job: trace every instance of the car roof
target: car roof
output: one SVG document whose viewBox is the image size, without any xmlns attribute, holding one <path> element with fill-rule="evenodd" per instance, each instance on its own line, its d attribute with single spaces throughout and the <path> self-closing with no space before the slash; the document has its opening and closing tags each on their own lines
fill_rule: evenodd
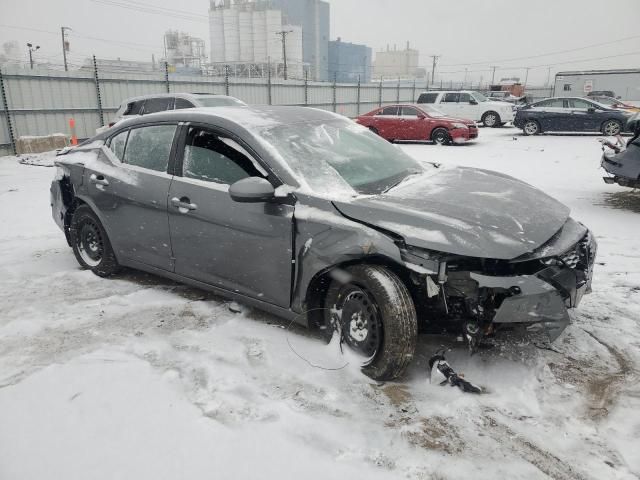
<svg viewBox="0 0 640 480">
<path fill-rule="evenodd" d="M 421 94 L 426 93 L 477 93 L 477 91 L 473 90 L 425 90 L 427 91 L 422 91 Z"/>
<path fill-rule="evenodd" d="M 171 121 L 200 122 L 207 123 L 211 121 L 224 120 L 235 123 L 246 129 L 271 127 L 275 126 L 328 121 L 339 119 L 347 120 L 346 117 L 324 110 L 309 107 L 289 106 L 237 106 L 202 107 L 177 110 L 170 110 L 132 118 L 123 122 L 122 126 L 128 127 L 153 121 Z"/>
<path fill-rule="evenodd" d="M 235 97 L 212 93 L 199 93 L 179 92 L 174 93 L 163 93 L 149 94 L 132 97 L 130 97 L 122 101 L 121 104 L 129 103 L 148 99 L 157 98 L 174 98 L 172 97 L 181 98 L 195 100 L 202 98 L 210 97 L 221 98 L 231 98 L 235 99 Z"/>
</svg>

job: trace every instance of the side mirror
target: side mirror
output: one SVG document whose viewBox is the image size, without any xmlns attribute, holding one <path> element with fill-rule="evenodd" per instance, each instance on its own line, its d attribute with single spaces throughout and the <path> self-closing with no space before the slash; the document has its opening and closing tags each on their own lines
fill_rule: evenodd
<svg viewBox="0 0 640 480">
<path fill-rule="evenodd" d="M 417 117 L 420 121 L 421 120 L 426 118 L 426 115 L 422 113 L 418 113 Z"/>
<path fill-rule="evenodd" d="M 589 107 L 587 110 L 588 113 L 595 113 L 596 111 L 597 110 L 593 107 Z"/>
<path fill-rule="evenodd" d="M 275 197 L 275 189 L 268 180 L 260 177 L 249 177 L 236 182 L 229 187 L 229 194 L 232 199 L 233 200 L 240 203 L 259 203 L 271 200 Z"/>
<path fill-rule="evenodd" d="M 479 103 L 474 99 L 470 99 L 469 102 L 469 104 L 473 105 L 477 105 Z"/>
</svg>

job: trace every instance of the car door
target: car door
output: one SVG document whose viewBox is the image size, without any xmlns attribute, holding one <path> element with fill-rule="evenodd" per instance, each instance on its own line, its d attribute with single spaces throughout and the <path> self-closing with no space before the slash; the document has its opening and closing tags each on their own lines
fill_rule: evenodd
<svg viewBox="0 0 640 480">
<path fill-rule="evenodd" d="M 258 176 L 274 181 L 274 177 L 259 164 L 247 145 L 241 145 L 238 139 L 232 139 L 225 133 L 206 126 L 192 124 L 183 128 L 181 145 L 179 150 L 176 174 L 169 190 L 169 225 L 176 273 L 189 278 L 286 308 L 290 305 L 292 265 L 293 207 L 284 201 L 260 203 L 239 203 L 232 200 L 228 192 L 230 185 L 243 178 Z"/>
<path fill-rule="evenodd" d="M 398 106 L 388 106 L 379 111 L 376 115 L 375 124 L 378 131 L 379 135 L 386 139 L 396 139 L 398 134 Z"/>
<path fill-rule="evenodd" d="M 136 262 L 165 270 L 173 270 L 167 211 L 167 197 L 172 177 L 167 171 L 173 148 L 177 123 L 138 126 L 116 133 L 101 150 L 97 162 L 86 162 L 83 183 L 86 187 L 88 196 L 106 229 L 115 252 L 120 260 Z"/>
<path fill-rule="evenodd" d="M 458 102 L 460 96 L 459 92 L 447 92 L 442 96 L 441 101 L 438 108 L 449 116 L 454 117 L 460 117 L 459 113 L 460 107 Z"/>
<path fill-rule="evenodd" d="M 597 105 L 589 101 L 582 99 L 569 99 L 569 104 L 571 108 L 575 130 L 576 131 L 600 131 L 601 118 L 602 109 Z"/>
<path fill-rule="evenodd" d="M 471 103 L 472 99 L 471 95 L 469 93 L 461 92 L 459 95 L 458 109 L 458 113 L 457 118 L 465 119 L 469 119 L 473 121 L 477 118 L 479 118 L 477 111 L 478 109 L 477 102 Z"/>
<path fill-rule="evenodd" d="M 543 131 L 553 131 L 562 130 L 564 123 L 561 119 L 565 113 L 564 107 L 565 103 L 565 99 L 549 99 L 532 105 L 532 107 L 527 110 L 533 113 L 529 116 L 538 121 L 540 124 Z"/>
<path fill-rule="evenodd" d="M 401 106 L 399 111 L 401 122 L 401 136 L 397 137 L 397 139 L 408 140 L 425 140 L 429 139 L 425 126 L 425 115 L 412 106 Z"/>
</svg>

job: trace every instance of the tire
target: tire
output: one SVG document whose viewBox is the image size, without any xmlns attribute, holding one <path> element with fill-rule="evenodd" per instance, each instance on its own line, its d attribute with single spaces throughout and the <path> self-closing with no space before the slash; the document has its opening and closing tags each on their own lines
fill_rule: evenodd
<svg viewBox="0 0 640 480">
<path fill-rule="evenodd" d="M 603 123 L 601 130 L 602 134 L 608 136 L 614 136 L 620 134 L 622 130 L 622 125 L 620 121 L 611 119 L 613 120 L 608 120 Z"/>
<path fill-rule="evenodd" d="M 106 277 L 114 274 L 118 272 L 120 268 L 105 230 L 95 213 L 87 205 L 81 205 L 75 211 L 72 218 L 70 231 L 71 245 L 75 256 L 79 264 L 85 269 L 91 270 L 95 274 L 101 277 Z"/>
<path fill-rule="evenodd" d="M 446 128 L 435 128 L 431 135 L 431 139 L 435 144 L 442 145 L 447 145 L 451 143 L 451 138 Z"/>
<path fill-rule="evenodd" d="M 524 136 L 533 135 L 539 135 L 541 132 L 540 124 L 535 120 L 526 120 L 522 128 Z"/>
<path fill-rule="evenodd" d="M 325 324 L 334 327 L 328 330 L 332 333 L 337 327 L 342 333 L 341 340 L 345 346 L 363 357 L 362 373 L 377 381 L 391 380 L 400 377 L 413 359 L 417 338 L 417 316 L 412 298 L 406 286 L 396 275 L 383 267 L 370 265 L 355 265 L 345 269 L 349 283 L 342 283 L 334 280 L 329 287 L 325 299 Z"/>
<path fill-rule="evenodd" d="M 481 120 L 484 126 L 494 128 L 500 125 L 501 121 L 499 114 L 493 111 L 489 111 L 484 113 Z"/>
</svg>

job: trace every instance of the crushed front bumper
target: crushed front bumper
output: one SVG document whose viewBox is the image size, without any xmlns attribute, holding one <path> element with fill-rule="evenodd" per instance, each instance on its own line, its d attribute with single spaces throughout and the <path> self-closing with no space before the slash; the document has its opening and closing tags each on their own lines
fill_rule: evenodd
<svg viewBox="0 0 640 480">
<path fill-rule="evenodd" d="M 585 293 L 590 293 L 595 258 L 597 251 L 597 242 L 591 233 L 587 232 L 584 238 L 565 253 L 551 259 L 546 259 L 548 266 L 535 274 L 503 277 L 490 276 L 474 273 L 469 274 L 480 287 L 503 293 L 507 295 L 496 310 L 492 323 L 497 324 L 525 324 L 528 330 L 543 330 L 552 342 L 558 337 L 570 322 L 568 309 L 577 307 Z"/>
</svg>

